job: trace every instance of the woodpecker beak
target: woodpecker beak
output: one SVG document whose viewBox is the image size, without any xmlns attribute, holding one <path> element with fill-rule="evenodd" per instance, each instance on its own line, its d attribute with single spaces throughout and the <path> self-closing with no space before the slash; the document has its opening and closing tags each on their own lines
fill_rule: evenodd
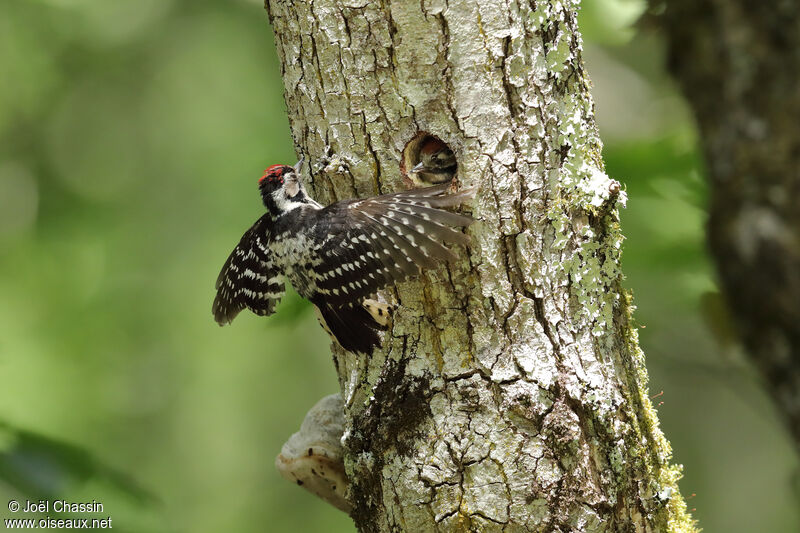
<svg viewBox="0 0 800 533">
<path fill-rule="evenodd" d="M 411 173 L 417 173 L 422 172 L 426 168 L 423 162 L 420 162 L 408 172 Z"/>
<path fill-rule="evenodd" d="M 304 157 L 301 157 L 300 159 L 293 168 L 296 175 L 299 176 L 304 161 Z"/>
</svg>

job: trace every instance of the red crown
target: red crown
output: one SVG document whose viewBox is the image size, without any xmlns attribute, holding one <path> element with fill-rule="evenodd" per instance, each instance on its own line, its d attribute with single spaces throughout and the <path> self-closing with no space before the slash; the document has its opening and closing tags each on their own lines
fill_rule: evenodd
<svg viewBox="0 0 800 533">
<path fill-rule="evenodd" d="M 278 178 L 281 182 L 283 181 L 282 176 L 285 171 L 286 165 L 276 164 L 271 166 L 266 169 L 263 175 L 259 180 L 259 184 L 266 178 L 272 180 Z"/>
</svg>

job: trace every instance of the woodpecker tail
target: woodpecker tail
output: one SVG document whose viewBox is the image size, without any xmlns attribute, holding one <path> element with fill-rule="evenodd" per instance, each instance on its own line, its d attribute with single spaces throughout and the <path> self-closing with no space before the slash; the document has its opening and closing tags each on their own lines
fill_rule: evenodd
<svg viewBox="0 0 800 533">
<path fill-rule="evenodd" d="M 323 328 L 347 351 L 363 353 L 369 355 L 381 344 L 378 332 L 386 329 L 385 324 L 378 323 L 371 312 L 362 306 L 351 306 L 346 304 L 341 306 L 329 306 L 323 303 L 319 303 L 314 306 L 318 312 L 318 317 Z"/>
</svg>

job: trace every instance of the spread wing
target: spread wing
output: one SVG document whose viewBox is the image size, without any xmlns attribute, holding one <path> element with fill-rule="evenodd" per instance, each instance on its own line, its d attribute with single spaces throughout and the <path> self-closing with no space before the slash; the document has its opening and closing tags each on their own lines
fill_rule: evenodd
<svg viewBox="0 0 800 533">
<path fill-rule="evenodd" d="M 268 247 L 270 236 L 266 226 L 266 214 L 254 224 L 243 236 L 226 261 L 216 281 L 217 294 L 213 303 L 212 310 L 215 320 L 221 325 L 228 324 L 246 307 L 256 314 L 265 316 L 273 313 L 285 290 L 280 271 L 273 266 Z"/>
<path fill-rule="evenodd" d="M 354 303 L 372 295 L 378 290 L 419 273 L 422 268 L 435 268 L 439 262 L 456 260 L 456 256 L 441 243 L 468 244 L 469 237 L 455 228 L 465 227 L 474 222 L 472 218 L 440 209 L 462 204 L 474 195 L 472 190 L 447 195 L 449 184 L 388 194 L 371 198 L 338 202 L 318 211 L 317 241 L 321 242 L 313 268 L 317 290 L 328 304 L 334 306 Z"/>
</svg>

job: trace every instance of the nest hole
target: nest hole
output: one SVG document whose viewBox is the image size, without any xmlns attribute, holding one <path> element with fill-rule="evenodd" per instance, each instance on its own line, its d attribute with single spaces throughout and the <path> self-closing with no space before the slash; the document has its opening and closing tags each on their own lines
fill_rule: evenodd
<svg viewBox="0 0 800 533">
<path fill-rule="evenodd" d="M 458 165 L 455 154 L 448 144 L 438 137 L 426 132 L 422 131 L 416 134 L 405 146 L 400 166 L 401 173 L 409 185 L 417 187 L 430 186 L 450 182 L 457 175 Z"/>
</svg>

